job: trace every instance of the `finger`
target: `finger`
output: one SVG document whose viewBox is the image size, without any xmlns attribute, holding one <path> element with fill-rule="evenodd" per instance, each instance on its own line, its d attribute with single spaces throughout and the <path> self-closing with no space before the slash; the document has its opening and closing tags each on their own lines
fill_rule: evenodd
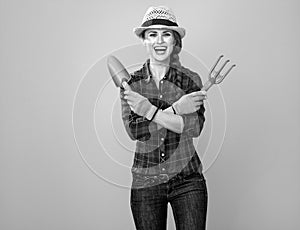
<svg viewBox="0 0 300 230">
<path fill-rule="evenodd" d="M 129 95 L 135 95 L 133 96 L 139 95 L 139 94 L 131 90 L 126 90 L 125 89 L 124 94 Z"/>
<path fill-rule="evenodd" d="M 191 100 L 196 101 L 201 101 L 207 99 L 207 97 L 201 96 L 197 97 L 195 97 Z"/>
<path fill-rule="evenodd" d="M 136 96 L 131 94 L 126 95 L 124 98 L 126 98 L 128 100 L 132 101 L 137 100 Z"/>
<path fill-rule="evenodd" d="M 136 93 L 132 91 L 126 90 L 124 92 L 125 95 L 135 95 Z"/>
<path fill-rule="evenodd" d="M 199 95 L 201 95 L 200 91 L 196 91 L 189 94 L 189 95 L 193 97 L 195 97 Z"/>
<path fill-rule="evenodd" d="M 202 95 L 207 95 L 207 91 L 203 90 L 199 91 Z"/>
<path fill-rule="evenodd" d="M 195 105 L 196 111 L 200 109 L 200 108 L 203 103 L 199 103 L 201 104 L 197 104 L 196 107 Z"/>
<path fill-rule="evenodd" d="M 192 97 L 197 96 L 198 93 L 199 95 L 199 91 L 194 91 L 196 92 L 193 92 L 189 94 L 188 95 Z"/>
<path fill-rule="evenodd" d="M 129 100 L 131 97 L 128 95 L 126 95 L 123 97 L 127 100 Z"/>
<path fill-rule="evenodd" d="M 132 106 L 130 106 L 130 109 L 134 112 L 136 112 L 135 108 Z"/>
<path fill-rule="evenodd" d="M 132 106 L 135 104 L 135 101 L 131 100 L 127 100 L 127 103 Z"/>
<path fill-rule="evenodd" d="M 200 96 L 198 97 L 194 97 L 193 100 L 195 102 L 199 102 L 207 99 L 207 97 Z"/>
<path fill-rule="evenodd" d="M 200 100 L 204 100 L 207 99 L 207 95 L 198 95 L 198 97 Z"/>
<path fill-rule="evenodd" d="M 134 97 L 128 96 L 123 97 L 128 101 L 126 102 L 131 102 L 132 104 L 135 100 L 134 99 Z"/>
<path fill-rule="evenodd" d="M 202 104 L 203 106 L 203 102 L 201 101 L 194 104 L 196 105 L 193 105 L 199 109 Z"/>
<path fill-rule="evenodd" d="M 124 96 L 125 99 L 131 101 L 137 100 L 136 99 L 136 97 L 129 94 L 129 95 Z"/>
<path fill-rule="evenodd" d="M 128 91 L 131 91 L 131 87 L 129 85 L 126 81 L 123 81 L 122 84 L 123 88 Z"/>
<path fill-rule="evenodd" d="M 207 95 L 206 91 L 196 91 L 189 94 L 194 97 L 200 96 L 204 96 Z"/>
<path fill-rule="evenodd" d="M 126 81 L 124 81 L 121 83 L 124 88 L 126 89 L 127 84 L 128 85 Z"/>
</svg>

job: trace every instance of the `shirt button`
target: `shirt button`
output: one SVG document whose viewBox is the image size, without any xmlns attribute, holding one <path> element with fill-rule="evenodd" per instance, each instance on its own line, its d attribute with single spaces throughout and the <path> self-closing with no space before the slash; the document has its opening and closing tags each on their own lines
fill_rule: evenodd
<svg viewBox="0 0 300 230">
<path fill-rule="evenodd" d="M 164 96 L 160 95 L 159 94 L 159 98 L 162 98 Z"/>
<path fill-rule="evenodd" d="M 161 80 L 161 85 L 163 82 L 163 80 Z"/>
<path fill-rule="evenodd" d="M 161 141 L 164 141 L 164 138 L 162 136 Z"/>
<path fill-rule="evenodd" d="M 165 156 L 165 155 L 162 151 L 161 156 Z"/>
<path fill-rule="evenodd" d="M 165 171 L 165 168 L 162 168 L 162 171 Z"/>
</svg>

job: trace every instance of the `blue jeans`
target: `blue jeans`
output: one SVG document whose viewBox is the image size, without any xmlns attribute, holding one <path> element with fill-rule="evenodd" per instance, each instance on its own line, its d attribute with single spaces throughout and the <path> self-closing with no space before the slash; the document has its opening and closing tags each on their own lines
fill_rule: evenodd
<svg viewBox="0 0 300 230">
<path fill-rule="evenodd" d="M 142 187 L 143 183 L 148 183 L 149 180 L 142 179 L 142 177 L 133 176 L 133 185 L 131 189 L 130 203 L 135 225 L 137 230 L 167 230 L 167 214 L 168 202 L 170 202 L 173 212 L 176 228 L 178 230 L 205 230 L 206 224 L 208 197 L 206 181 L 203 175 L 197 172 L 187 176 L 176 176 L 162 183 L 154 183 L 154 186 L 150 186 Z"/>
</svg>

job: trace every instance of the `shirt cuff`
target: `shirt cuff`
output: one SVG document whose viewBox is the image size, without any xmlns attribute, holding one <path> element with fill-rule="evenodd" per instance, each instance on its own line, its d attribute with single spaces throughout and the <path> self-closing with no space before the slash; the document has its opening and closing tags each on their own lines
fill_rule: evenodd
<svg viewBox="0 0 300 230">
<path fill-rule="evenodd" d="M 157 107 L 156 107 L 152 105 L 148 112 L 147 113 L 145 117 L 149 120 L 151 120 L 151 119 L 153 116 L 155 112 Z"/>
</svg>

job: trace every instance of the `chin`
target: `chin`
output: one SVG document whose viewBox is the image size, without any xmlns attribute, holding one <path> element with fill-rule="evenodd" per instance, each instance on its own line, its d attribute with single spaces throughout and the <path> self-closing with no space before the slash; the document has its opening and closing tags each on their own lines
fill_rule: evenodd
<svg viewBox="0 0 300 230">
<path fill-rule="evenodd" d="M 170 55 L 159 56 L 155 55 L 153 56 L 155 60 L 162 62 L 168 60 L 170 56 Z"/>
</svg>

